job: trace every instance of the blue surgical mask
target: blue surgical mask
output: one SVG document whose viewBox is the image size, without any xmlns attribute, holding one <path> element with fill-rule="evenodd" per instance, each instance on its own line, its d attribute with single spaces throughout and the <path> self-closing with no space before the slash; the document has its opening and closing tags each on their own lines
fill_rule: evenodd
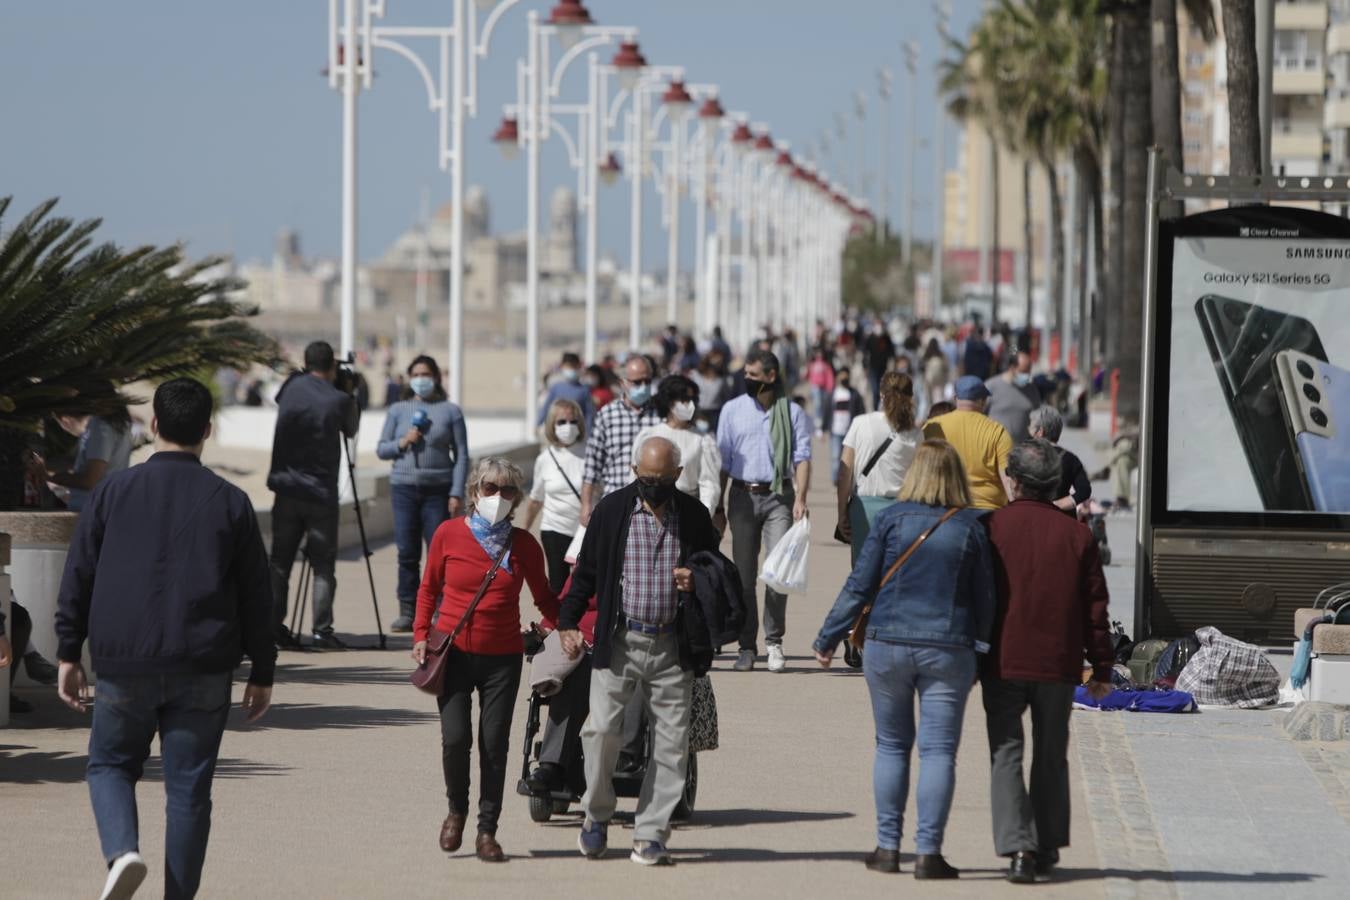
<svg viewBox="0 0 1350 900">
<path fill-rule="evenodd" d="M 570 367 L 566 367 L 561 370 L 561 375 L 566 381 L 574 383 L 579 380 L 580 374 L 578 370 Z"/>
<path fill-rule="evenodd" d="M 650 384 L 637 384 L 629 387 L 627 392 L 630 402 L 637 406 L 643 406 L 651 399 L 651 388 Z"/>
<path fill-rule="evenodd" d="M 1019 373 L 1014 373 L 1013 382 L 1016 386 L 1025 386 L 1031 383 L 1032 377 L 1030 374 L 1017 372 Z"/>
<path fill-rule="evenodd" d="M 428 376 L 418 376 L 410 379 L 409 384 L 412 391 L 420 398 L 425 399 L 429 397 L 434 393 L 436 385 L 434 379 Z"/>
</svg>

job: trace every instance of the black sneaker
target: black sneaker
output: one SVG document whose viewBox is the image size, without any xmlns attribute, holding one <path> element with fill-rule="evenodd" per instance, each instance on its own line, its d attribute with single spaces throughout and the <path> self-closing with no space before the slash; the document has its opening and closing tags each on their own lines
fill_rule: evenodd
<svg viewBox="0 0 1350 900">
<path fill-rule="evenodd" d="M 542 795 L 554 793 L 562 790 L 564 786 L 564 773 L 561 766 L 555 763 L 545 762 L 539 764 L 531 773 L 526 780 L 526 785 L 532 792 Z"/>
<path fill-rule="evenodd" d="M 280 625 L 277 629 L 275 641 L 277 648 L 281 650 L 299 650 L 303 649 L 302 645 L 295 635 L 284 625 Z"/>
<path fill-rule="evenodd" d="M 315 632 L 313 635 L 313 645 L 319 649 L 330 650 L 344 650 L 349 649 L 347 645 L 332 633 L 323 633 Z"/>
</svg>

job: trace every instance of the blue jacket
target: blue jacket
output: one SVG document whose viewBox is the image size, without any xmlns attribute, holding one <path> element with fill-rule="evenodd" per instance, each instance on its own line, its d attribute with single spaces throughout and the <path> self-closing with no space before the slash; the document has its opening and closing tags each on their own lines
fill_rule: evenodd
<svg viewBox="0 0 1350 900">
<path fill-rule="evenodd" d="M 429 403 L 416 398 L 394 403 L 389 409 L 377 450 L 378 458 L 393 461 L 390 483 L 422 487 L 443 487 L 449 484 L 451 496 L 464 498 L 469 458 L 465 420 L 460 407 L 446 400 Z M 422 408 L 431 420 L 430 428 L 420 441 L 404 450 L 399 450 L 399 439 L 411 428 L 414 411 Z"/>
<path fill-rule="evenodd" d="M 983 511 L 966 508 L 938 527 L 878 594 L 883 575 L 908 547 L 943 515 L 944 509 L 912 502 L 898 502 L 879 512 L 855 565 L 812 646 L 819 652 L 833 651 L 846 636 L 866 601 L 876 597 L 865 634 L 868 640 L 962 647 L 987 652 L 993 626 L 997 601 L 991 548 L 981 518 Z"/>
<path fill-rule="evenodd" d="M 548 411 L 555 401 L 561 399 L 570 400 L 578 404 L 583 415 L 586 434 L 590 435 L 595 411 L 589 388 L 585 384 L 561 380 L 551 385 L 543 402 L 540 406 L 536 425 L 544 425 Z"/>
<path fill-rule="evenodd" d="M 232 671 L 246 652 L 252 660 L 251 683 L 271 685 L 276 656 L 270 568 L 249 496 L 200 464 L 195 456 L 182 452 L 157 452 L 144 463 L 104 478 L 95 489 L 75 528 L 59 593 L 56 620 L 59 660 L 78 662 L 87 637 L 94 669 L 102 675 L 167 674 Z"/>
</svg>

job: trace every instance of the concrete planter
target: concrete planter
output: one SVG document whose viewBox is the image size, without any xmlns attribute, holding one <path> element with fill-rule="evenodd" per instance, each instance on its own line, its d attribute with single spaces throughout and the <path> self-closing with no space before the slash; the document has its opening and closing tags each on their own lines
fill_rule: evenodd
<svg viewBox="0 0 1350 900">
<path fill-rule="evenodd" d="M 58 594 L 66 560 L 68 548 L 78 517 L 77 513 L 43 511 L 21 512 L 0 512 L 0 531 L 9 534 L 11 541 L 9 575 L 14 597 L 29 611 L 33 624 L 30 646 L 49 660 L 55 661 L 57 648 L 55 621 Z M 18 684 L 27 683 L 26 675 L 16 678 Z"/>
</svg>

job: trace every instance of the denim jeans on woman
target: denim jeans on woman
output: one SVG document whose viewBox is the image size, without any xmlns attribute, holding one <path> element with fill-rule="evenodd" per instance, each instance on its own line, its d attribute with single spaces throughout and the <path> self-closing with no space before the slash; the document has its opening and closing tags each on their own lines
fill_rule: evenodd
<svg viewBox="0 0 1350 900">
<path fill-rule="evenodd" d="M 420 566 L 423 554 L 423 544 L 429 545 L 439 525 L 448 518 L 448 504 L 450 485 L 422 486 L 407 484 L 390 484 L 394 518 L 398 565 L 398 580 L 397 593 L 400 615 L 412 618 L 415 612 L 416 597 L 421 580 Z"/>
<path fill-rule="evenodd" d="M 159 732 L 166 803 L 165 855 L 165 898 L 190 898 L 196 894 L 207 849 L 212 808 L 211 786 L 230 703 L 232 676 L 230 672 L 194 674 L 140 675 L 102 675 L 97 684 L 90 738 L 87 780 L 104 858 L 109 861 L 140 848 L 135 790 L 155 736 Z"/>
<path fill-rule="evenodd" d="M 976 653 L 966 648 L 869 640 L 864 654 L 864 673 L 872 703 L 876 734 L 874 770 L 874 792 L 877 817 L 877 847 L 898 850 L 909 785 L 910 751 L 917 741 L 920 762 L 917 795 L 918 824 L 915 833 L 915 852 L 921 854 L 940 854 L 955 786 L 955 758 L 961 735 L 965 706 L 976 672 Z M 919 701 L 919 721 L 916 733 L 914 709 L 916 695 Z"/>
</svg>

